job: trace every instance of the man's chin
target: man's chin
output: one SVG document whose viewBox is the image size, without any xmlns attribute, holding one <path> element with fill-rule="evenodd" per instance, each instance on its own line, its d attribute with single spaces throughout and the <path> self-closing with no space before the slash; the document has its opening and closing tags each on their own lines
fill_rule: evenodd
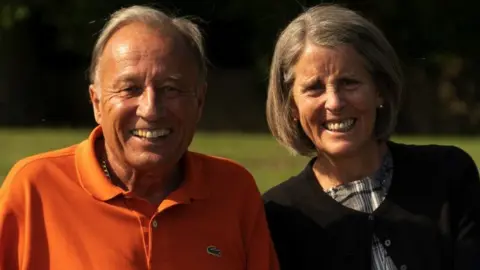
<svg viewBox="0 0 480 270">
<path fill-rule="evenodd" d="M 131 166 L 137 169 L 142 169 L 142 170 L 162 167 L 176 163 L 178 160 L 178 158 L 168 153 L 148 152 L 144 152 L 138 153 L 132 153 L 128 158 L 129 162 Z"/>
</svg>

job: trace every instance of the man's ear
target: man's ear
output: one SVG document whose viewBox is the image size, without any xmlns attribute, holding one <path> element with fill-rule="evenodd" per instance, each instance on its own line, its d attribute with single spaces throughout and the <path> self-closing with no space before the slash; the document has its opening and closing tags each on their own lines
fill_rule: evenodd
<svg viewBox="0 0 480 270">
<path fill-rule="evenodd" d="M 99 93 L 100 89 L 96 88 L 94 84 L 90 84 L 89 89 L 90 100 L 92 104 L 93 108 L 94 116 L 97 123 L 98 124 L 100 125 L 101 123 L 101 119 L 102 117 L 100 107 L 100 97 Z"/>
<path fill-rule="evenodd" d="M 197 123 L 201 120 L 202 112 L 203 114 L 203 109 L 205 102 L 206 95 L 207 89 L 207 83 L 202 84 L 197 91 L 197 111 L 198 109 L 197 116 Z"/>
</svg>

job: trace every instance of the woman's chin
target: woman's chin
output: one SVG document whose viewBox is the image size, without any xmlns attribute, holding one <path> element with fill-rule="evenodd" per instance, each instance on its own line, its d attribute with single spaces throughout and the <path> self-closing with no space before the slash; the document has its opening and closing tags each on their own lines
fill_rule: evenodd
<svg viewBox="0 0 480 270">
<path fill-rule="evenodd" d="M 355 141 L 347 140 L 331 140 L 333 141 L 324 142 L 322 147 L 320 148 L 322 152 L 323 152 L 330 156 L 335 157 L 349 156 L 353 155 L 357 152 L 360 147 L 359 143 Z"/>
</svg>

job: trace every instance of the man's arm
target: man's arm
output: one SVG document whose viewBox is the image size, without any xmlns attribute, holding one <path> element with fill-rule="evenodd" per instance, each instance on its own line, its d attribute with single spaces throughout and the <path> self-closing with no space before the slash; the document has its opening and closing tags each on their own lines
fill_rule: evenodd
<svg viewBox="0 0 480 270">
<path fill-rule="evenodd" d="M 11 170 L 5 179 L 2 186 L 0 188 L 0 269 L 21 269 L 22 263 L 22 254 L 24 242 L 23 239 L 23 225 L 25 222 L 23 213 L 24 213 L 25 190 L 24 183 L 18 179 L 21 177 L 20 169 L 23 167 L 21 163 L 17 163 Z"/>
<path fill-rule="evenodd" d="M 13 211 L 6 202 L 0 199 L 0 269 L 20 269 L 19 264 L 20 257 L 19 253 L 20 243 L 20 230 L 17 217 Z"/>
<path fill-rule="evenodd" d="M 264 206 L 259 192 L 256 189 L 256 193 L 249 200 L 251 204 L 250 209 L 250 215 L 246 217 L 251 220 L 251 227 L 247 236 L 246 242 L 247 262 L 247 270 L 275 270 L 280 269 L 279 266 L 276 253 L 271 239 L 265 214 Z"/>
</svg>

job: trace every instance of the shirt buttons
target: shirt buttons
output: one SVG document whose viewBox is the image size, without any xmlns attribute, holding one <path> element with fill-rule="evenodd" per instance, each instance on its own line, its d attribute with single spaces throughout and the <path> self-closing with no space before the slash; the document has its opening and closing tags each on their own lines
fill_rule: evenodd
<svg viewBox="0 0 480 270">
<path fill-rule="evenodd" d="M 158 222 L 155 220 L 153 220 L 152 225 L 153 228 L 157 228 L 158 226 Z"/>
<path fill-rule="evenodd" d="M 405 265 L 401 265 L 400 268 L 400 270 L 406 270 L 409 268 Z"/>
<path fill-rule="evenodd" d="M 389 247 L 391 244 L 391 242 L 388 238 L 387 241 L 386 239 L 384 243 L 386 247 Z"/>
</svg>

